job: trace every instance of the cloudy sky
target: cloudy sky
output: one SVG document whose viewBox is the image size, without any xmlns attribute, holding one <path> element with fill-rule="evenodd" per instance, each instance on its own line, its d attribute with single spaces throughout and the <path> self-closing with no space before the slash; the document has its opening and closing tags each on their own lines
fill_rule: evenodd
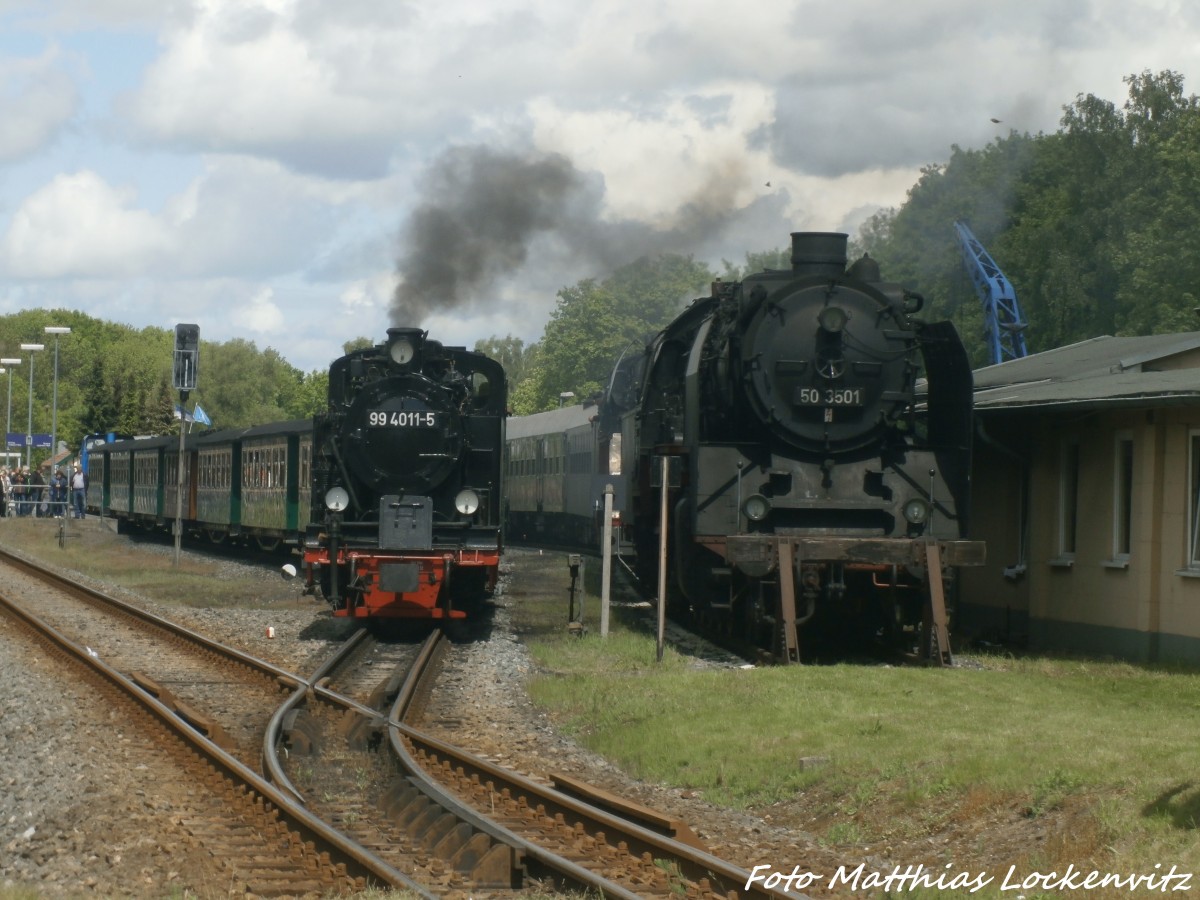
<svg viewBox="0 0 1200 900">
<path fill-rule="evenodd" d="M 0 315 L 30 307 L 69 308 L 138 327 L 196 321 L 207 340 L 242 337 L 276 349 L 301 370 L 323 368 L 353 336 L 381 337 L 389 324 L 422 324 L 451 345 L 509 332 L 531 342 L 539 337 L 558 290 L 651 251 L 691 252 L 702 260 L 743 262 L 745 251 L 785 246 L 792 230 L 854 230 L 875 209 L 899 204 L 923 165 L 946 160 L 951 144 L 978 148 L 1011 130 L 1054 131 L 1064 106 L 1085 92 L 1123 103 L 1125 76 L 1145 70 L 1182 72 L 1187 92 L 1200 92 L 1200 6 L 1180 0 L 1014 0 L 987 5 L 948 0 L 745 0 L 80 0 L 0 0 Z"/>
</svg>

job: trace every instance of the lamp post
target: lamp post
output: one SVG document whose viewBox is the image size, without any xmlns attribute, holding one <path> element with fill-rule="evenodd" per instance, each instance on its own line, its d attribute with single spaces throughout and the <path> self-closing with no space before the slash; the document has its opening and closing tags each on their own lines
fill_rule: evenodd
<svg viewBox="0 0 1200 900">
<path fill-rule="evenodd" d="M 34 352 L 45 350 L 43 344 L 29 343 L 22 343 L 19 349 L 30 352 L 30 368 L 28 414 L 26 441 L 26 468 L 31 468 L 32 428 L 32 411 L 34 367 Z"/>
<path fill-rule="evenodd" d="M 6 368 L 0 371 L 7 371 L 8 377 L 7 406 L 5 441 L 5 458 L 6 464 L 8 459 L 8 435 L 11 431 L 11 402 L 12 380 L 12 372 L 11 367 L 22 363 L 21 358 L 1 358 L 0 364 Z"/>
<path fill-rule="evenodd" d="M 57 453 L 57 392 L 58 368 L 59 336 L 71 333 L 71 327 L 45 326 L 44 332 L 55 336 L 54 376 L 53 381 L 53 391 L 51 449 L 50 462 L 53 470 L 53 462 Z"/>
</svg>

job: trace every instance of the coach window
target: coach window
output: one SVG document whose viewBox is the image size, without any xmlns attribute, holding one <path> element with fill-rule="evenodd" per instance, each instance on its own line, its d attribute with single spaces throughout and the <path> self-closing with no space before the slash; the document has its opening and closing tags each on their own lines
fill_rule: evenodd
<svg viewBox="0 0 1200 900">
<path fill-rule="evenodd" d="M 1131 547 L 1134 459 L 1134 444 L 1131 432 L 1119 432 L 1116 436 L 1114 444 L 1113 521 L 1113 562 L 1127 564 L 1131 553 Z"/>
</svg>

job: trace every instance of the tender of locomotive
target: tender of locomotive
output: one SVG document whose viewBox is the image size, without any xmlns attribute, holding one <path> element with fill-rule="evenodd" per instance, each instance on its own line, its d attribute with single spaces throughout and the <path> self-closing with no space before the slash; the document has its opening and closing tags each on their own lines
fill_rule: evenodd
<svg viewBox="0 0 1200 900">
<path fill-rule="evenodd" d="M 983 544 L 965 539 L 972 418 L 972 377 L 966 353 L 951 323 L 918 320 L 923 298 L 883 279 L 875 262 L 865 257 L 846 270 L 846 234 L 794 233 L 791 270 L 754 274 L 737 283 L 716 283 L 710 296 L 696 301 L 637 354 L 619 362 L 594 422 L 595 441 L 611 446 L 619 462 L 598 449 L 593 458 L 609 481 L 627 481 L 621 511 L 624 536 L 632 543 L 639 573 L 652 585 L 658 575 L 661 535 L 667 533 L 668 596 L 677 605 L 791 659 L 811 655 L 827 641 L 885 642 L 948 660 L 944 580 L 954 566 L 983 563 Z M 595 522 L 595 488 L 584 503 L 571 510 L 580 521 Z M 661 491 L 665 460 L 667 492 Z"/>
<path fill-rule="evenodd" d="M 311 522 L 304 543 L 304 559 L 324 596 L 339 617 L 456 618 L 466 616 L 462 607 L 494 586 L 500 554 L 501 465 L 506 407 L 506 379 L 500 364 L 479 353 L 442 345 L 417 328 L 390 328 L 385 343 L 341 357 L 329 369 L 328 413 L 315 419 Z"/>
</svg>

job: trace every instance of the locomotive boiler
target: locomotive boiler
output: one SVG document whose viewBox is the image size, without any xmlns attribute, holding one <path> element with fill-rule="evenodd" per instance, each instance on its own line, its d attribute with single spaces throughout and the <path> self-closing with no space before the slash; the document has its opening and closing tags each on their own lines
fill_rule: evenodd
<svg viewBox="0 0 1200 900">
<path fill-rule="evenodd" d="M 464 607 L 494 586 L 500 554 L 501 460 L 506 406 L 506 380 L 501 364 L 479 353 L 440 344 L 418 328 L 389 328 L 385 343 L 338 358 L 329 369 L 328 412 L 314 419 L 311 521 L 305 537 L 304 560 L 335 615 L 368 618 L 458 618 L 466 615 Z"/>
<path fill-rule="evenodd" d="M 846 234 L 798 233 L 792 236 L 791 270 L 762 272 L 735 283 L 716 283 L 710 296 L 696 301 L 648 344 L 643 354 L 621 360 L 613 374 L 599 418 L 600 432 L 620 436 L 622 471 L 629 480 L 624 522 L 643 578 L 656 579 L 661 558 L 667 561 L 670 596 L 702 618 L 712 619 L 792 660 L 808 655 L 829 643 L 881 641 L 949 661 L 945 590 L 954 566 L 983 563 L 983 545 L 966 539 L 973 381 L 965 350 L 951 322 L 927 323 L 918 318 L 922 297 L 882 278 L 877 264 L 866 256 L 847 268 Z"/>
</svg>

